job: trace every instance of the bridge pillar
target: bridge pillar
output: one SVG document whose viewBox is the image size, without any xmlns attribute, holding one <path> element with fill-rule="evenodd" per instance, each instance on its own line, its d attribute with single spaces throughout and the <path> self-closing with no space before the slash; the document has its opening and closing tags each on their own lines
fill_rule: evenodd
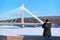
<svg viewBox="0 0 60 40">
<path fill-rule="evenodd" d="M 37 25 L 32 26 L 35 28 L 37 28 Z"/>
<path fill-rule="evenodd" d="M 21 9 L 21 24 L 22 22 L 21 27 L 22 28 L 24 28 L 24 4 L 22 4 Z"/>
</svg>

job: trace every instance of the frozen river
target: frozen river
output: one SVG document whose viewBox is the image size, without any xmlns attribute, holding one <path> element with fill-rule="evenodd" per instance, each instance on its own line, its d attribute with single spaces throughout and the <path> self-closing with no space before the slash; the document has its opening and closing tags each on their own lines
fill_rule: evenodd
<svg viewBox="0 0 60 40">
<path fill-rule="evenodd" d="M 30 29 L 29 27 L 25 28 L 20 28 L 16 26 L 0 26 L 0 35 L 9 36 L 42 36 L 43 34 L 43 29 L 41 27 L 33 28 L 31 27 Z M 51 28 L 52 37 L 53 36 L 60 36 L 60 28 Z"/>
</svg>

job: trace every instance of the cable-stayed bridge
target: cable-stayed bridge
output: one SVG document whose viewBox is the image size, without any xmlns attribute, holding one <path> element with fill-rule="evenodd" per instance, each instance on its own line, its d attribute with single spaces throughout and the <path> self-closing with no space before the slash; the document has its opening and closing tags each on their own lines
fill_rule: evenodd
<svg viewBox="0 0 60 40">
<path fill-rule="evenodd" d="M 15 22 L 13 23 L 13 20 L 11 20 L 11 22 L 6 21 L 8 22 L 0 22 L 0 24 L 4 25 L 4 24 L 21 24 L 23 28 L 24 26 L 24 24 L 40 24 L 38 23 L 24 23 L 24 11 L 25 11 L 35 18 L 36 19 L 42 24 L 44 23 L 44 22 L 31 12 L 26 8 L 25 9 L 24 4 L 22 4 L 20 8 L 21 8 L 21 23 L 17 23 L 15 19 Z"/>
</svg>

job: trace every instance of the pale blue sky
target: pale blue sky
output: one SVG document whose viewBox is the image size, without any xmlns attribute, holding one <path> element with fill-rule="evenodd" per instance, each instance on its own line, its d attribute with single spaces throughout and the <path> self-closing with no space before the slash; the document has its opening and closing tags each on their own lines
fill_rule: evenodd
<svg viewBox="0 0 60 40">
<path fill-rule="evenodd" d="M 20 7 L 23 2 L 25 6 L 25 7 L 31 11 L 36 13 L 33 13 L 37 16 L 60 16 L 60 0 L 0 0 L 0 14 L 2 14 L 6 12 L 14 9 Z M 26 16 L 24 17 L 28 17 L 27 13 L 25 11 L 26 15 L 25 13 Z M 8 14 L 9 14 L 9 13 L 8 12 Z M 11 13 L 11 15 L 12 15 L 12 14 Z M 0 19 L 1 19 L 1 18 L 0 17 Z"/>
</svg>

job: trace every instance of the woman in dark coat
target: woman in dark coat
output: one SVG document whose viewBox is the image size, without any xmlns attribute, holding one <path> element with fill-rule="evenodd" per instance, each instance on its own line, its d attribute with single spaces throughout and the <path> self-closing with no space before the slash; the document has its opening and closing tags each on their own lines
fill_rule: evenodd
<svg viewBox="0 0 60 40">
<path fill-rule="evenodd" d="M 48 19 L 46 19 L 46 21 L 42 26 L 42 28 L 44 28 L 43 36 L 46 38 L 47 36 L 49 40 L 49 37 L 51 37 L 51 23 L 48 22 Z"/>
</svg>

